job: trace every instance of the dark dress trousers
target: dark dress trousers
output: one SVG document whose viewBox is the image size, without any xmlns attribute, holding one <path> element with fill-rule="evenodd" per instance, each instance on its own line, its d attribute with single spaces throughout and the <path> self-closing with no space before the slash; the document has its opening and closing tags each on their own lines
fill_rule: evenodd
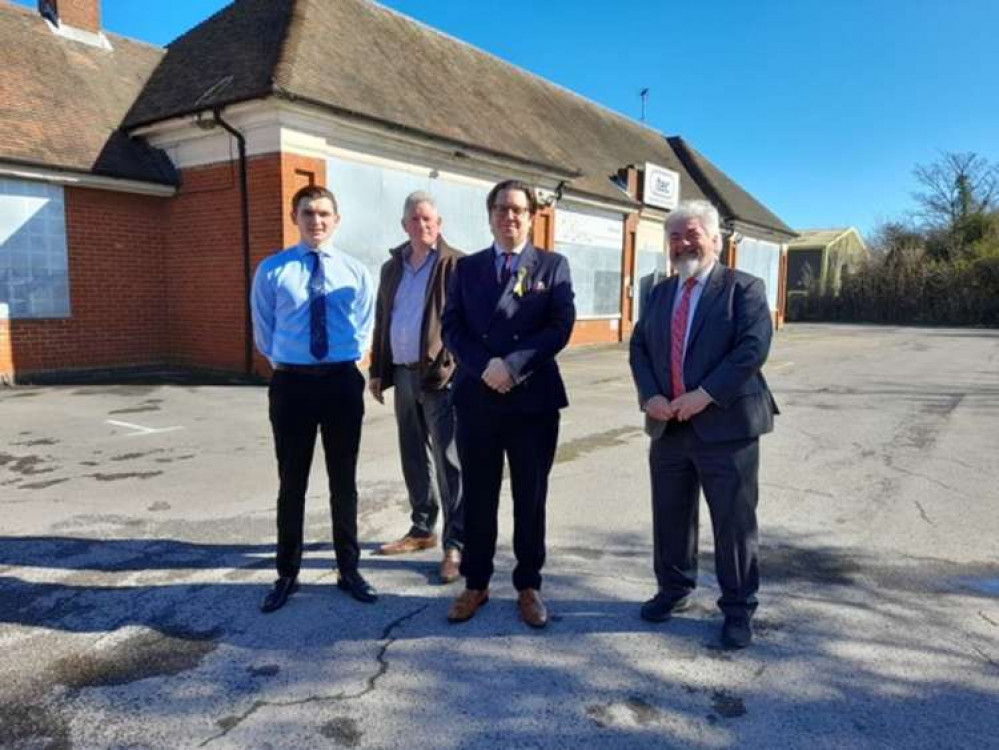
<svg viewBox="0 0 999 750">
<path fill-rule="evenodd" d="M 493 247 L 460 259 L 451 282 L 442 319 L 444 342 L 458 363 L 452 390 L 457 420 L 457 445 L 462 468 L 465 511 L 465 547 L 460 568 L 469 589 L 486 589 L 492 574 L 497 534 L 497 516 L 504 457 L 509 464 L 514 510 L 514 550 L 517 562 L 512 579 L 517 590 L 541 587 L 541 570 L 545 557 L 545 506 L 548 478 L 555 457 L 560 409 L 568 405 L 565 388 L 554 357 L 567 343 L 576 319 L 568 260 L 556 253 L 539 251 L 528 243 L 520 255 L 517 270 L 502 288 L 498 279 Z M 503 358 L 516 385 L 505 395 L 490 389 L 480 377 L 493 357 Z"/>
<path fill-rule="evenodd" d="M 650 467 L 652 488 L 654 567 L 659 589 L 671 597 L 683 597 L 696 587 L 699 495 L 703 488 L 714 531 L 716 573 L 721 591 L 719 606 L 727 615 L 751 615 L 756 608 L 759 583 L 758 538 L 756 511 L 758 492 L 759 436 L 772 430 L 777 407 L 761 371 L 770 349 L 772 322 L 762 279 L 716 264 L 707 279 L 692 320 L 683 362 L 683 381 L 687 392 L 702 387 L 715 401 L 686 423 L 656 421 L 646 416 L 646 431 L 651 436 Z M 678 292 L 678 278 L 674 276 L 653 288 L 647 312 L 635 327 L 630 344 L 630 363 L 641 406 L 656 394 L 670 398 L 671 328 L 674 297 Z"/>
</svg>

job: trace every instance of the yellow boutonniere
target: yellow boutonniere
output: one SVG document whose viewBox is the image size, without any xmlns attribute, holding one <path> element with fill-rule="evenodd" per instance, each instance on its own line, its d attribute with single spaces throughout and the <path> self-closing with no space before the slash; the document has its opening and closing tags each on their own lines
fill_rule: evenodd
<svg viewBox="0 0 999 750">
<path fill-rule="evenodd" d="M 517 272 L 516 281 L 513 290 L 514 297 L 521 298 L 525 293 L 525 281 L 527 274 L 527 268 L 520 268 Z"/>
</svg>

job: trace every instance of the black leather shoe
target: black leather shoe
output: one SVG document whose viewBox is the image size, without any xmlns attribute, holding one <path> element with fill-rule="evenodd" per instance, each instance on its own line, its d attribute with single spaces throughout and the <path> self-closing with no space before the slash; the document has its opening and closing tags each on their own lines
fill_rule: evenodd
<svg viewBox="0 0 999 750">
<path fill-rule="evenodd" d="M 298 589 L 297 577 L 279 577 L 275 582 L 272 589 L 266 595 L 260 603 L 260 608 L 261 612 L 266 613 L 272 612 L 282 607 L 290 596 Z"/>
<path fill-rule="evenodd" d="M 660 623 L 669 620 L 676 613 L 689 609 L 691 603 L 689 596 L 676 597 L 661 592 L 641 606 L 641 618 L 647 621 Z"/>
<path fill-rule="evenodd" d="M 361 602 L 370 603 L 377 601 L 377 591 L 369 584 L 365 580 L 357 570 L 352 571 L 341 571 L 338 579 L 337 586 L 342 590 L 348 591 L 352 597 Z"/>
<path fill-rule="evenodd" d="M 744 616 L 726 616 L 723 626 L 721 636 L 721 641 L 723 646 L 730 649 L 740 649 L 748 647 L 752 640 L 752 631 L 750 619 Z"/>
</svg>

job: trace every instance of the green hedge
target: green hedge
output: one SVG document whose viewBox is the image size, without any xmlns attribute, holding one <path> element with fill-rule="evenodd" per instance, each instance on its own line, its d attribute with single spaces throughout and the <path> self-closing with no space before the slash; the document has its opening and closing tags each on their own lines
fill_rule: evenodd
<svg viewBox="0 0 999 750">
<path fill-rule="evenodd" d="M 788 320 L 999 326 L 999 254 L 951 263 L 932 260 L 921 250 L 895 251 L 881 260 L 873 260 L 843 278 L 839 296 L 820 294 L 814 285 L 807 295 L 789 298 Z"/>
</svg>

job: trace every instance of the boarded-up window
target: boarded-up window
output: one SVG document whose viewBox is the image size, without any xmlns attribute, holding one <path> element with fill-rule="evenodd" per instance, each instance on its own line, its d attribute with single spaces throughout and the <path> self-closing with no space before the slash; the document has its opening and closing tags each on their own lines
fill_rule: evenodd
<svg viewBox="0 0 999 750">
<path fill-rule="evenodd" d="M 443 235 L 449 244 L 466 252 L 478 251 L 492 243 L 486 207 L 486 197 L 491 186 L 432 176 L 430 170 L 413 171 L 351 161 L 332 156 L 327 163 L 327 183 L 337 198 L 341 222 L 334 236 L 334 245 L 358 258 L 368 267 L 377 283 L 380 267 L 389 257 L 388 250 L 406 241 L 401 222 L 405 198 L 414 191 L 421 190 L 433 195 L 443 222 Z"/>
<path fill-rule="evenodd" d="M 777 297 L 780 263 L 780 245 L 762 240 L 746 237 L 739 242 L 736 259 L 736 267 L 760 278 L 764 281 L 769 306 L 771 310 L 777 310 Z"/>
<path fill-rule="evenodd" d="M 620 215 L 604 212 L 576 209 L 571 210 L 559 208 L 556 212 L 555 223 L 555 250 L 567 256 L 570 264 L 577 314 L 581 317 L 620 316 L 621 272 L 623 241 L 623 221 Z"/>
<path fill-rule="evenodd" d="M 42 183 L 12 179 L 0 178 L 0 302 L 8 305 L 11 318 L 50 318 L 69 317 L 70 309 L 67 248 L 63 187 Z"/>
</svg>

